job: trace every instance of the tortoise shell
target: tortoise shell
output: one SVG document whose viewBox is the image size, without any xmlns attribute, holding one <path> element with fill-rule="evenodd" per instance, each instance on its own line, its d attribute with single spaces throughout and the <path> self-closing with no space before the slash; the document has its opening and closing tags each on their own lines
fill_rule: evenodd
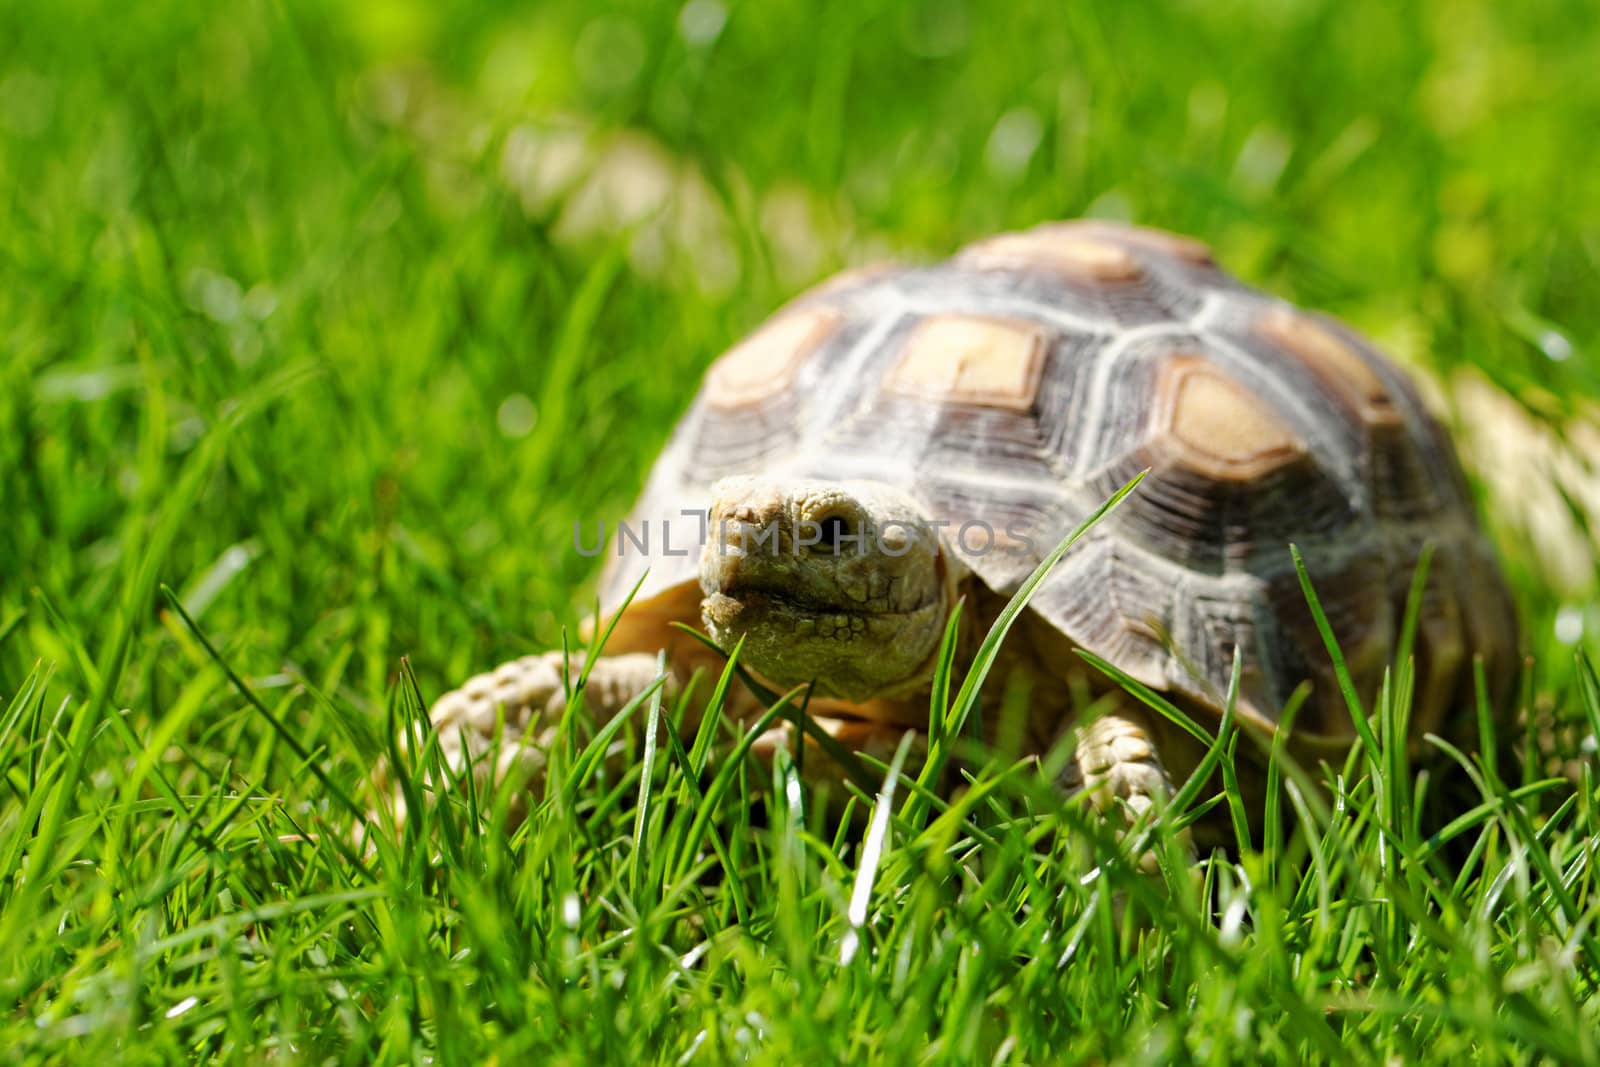
<svg viewBox="0 0 1600 1067">
<path fill-rule="evenodd" d="M 1270 729 L 1298 685 L 1313 683 L 1295 727 L 1297 737 L 1345 741 L 1352 725 L 1289 552 L 1296 544 L 1362 697 L 1375 693 L 1397 641 L 1409 589 L 1425 543 L 1435 546 L 1416 641 L 1418 677 L 1412 736 L 1437 729 L 1468 693 L 1471 651 L 1484 655 L 1497 691 L 1508 685 L 1518 639 L 1508 591 L 1478 526 L 1454 450 L 1403 374 L 1350 328 L 1247 287 L 1219 268 L 1203 244 L 1154 230 L 1083 220 L 980 240 L 939 265 L 851 271 L 798 298 L 713 364 L 698 395 L 655 466 L 630 526 L 666 524 L 676 535 L 611 561 L 601 604 L 613 609 L 651 567 L 635 604 L 697 602 L 693 515 L 706 508 L 712 483 L 736 473 L 874 479 L 905 487 L 956 535 L 950 539 L 979 582 L 1010 595 L 1047 553 L 1134 474 L 1150 469 L 1141 486 L 1062 560 L 1029 602 L 1035 620 L 1193 708 L 1217 710 L 1238 646 L 1242 659 L 1240 714 Z"/>
</svg>

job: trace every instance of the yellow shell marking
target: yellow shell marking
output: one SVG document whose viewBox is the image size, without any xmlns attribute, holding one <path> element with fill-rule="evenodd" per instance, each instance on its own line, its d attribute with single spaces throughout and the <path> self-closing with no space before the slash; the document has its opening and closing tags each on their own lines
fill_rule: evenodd
<svg viewBox="0 0 1600 1067">
<path fill-rule="evenodd" d="M 773 320 L 742 341 L 717 360 L 709 373 L 706 385 L 706 398 L 712 405 L 723 408 L 738 408 L 758 403 L 786 391 L 803 362 L 837 329 L 839 321 L 837 314 L 825 308 L 799 308 Z"/>
<path fill-rule="evenodd" d="M 1101 237 L 1171 257 L 1194 266 L 1214 266 L 1215 262 L 1209 247 L 1200 241 L 1166 231 L 1101 220 L 1084 220 L 1047 227 L 1063 231 L 1074 230 L 1085 235 Z"/>
<path fill-rule="evenodd" d="M 1002 234 L 971 246 L 960 256 L 965 261 L 984 268 L 1031 268 L 1051 270 L 1093 283 L 1124 283 L 1136 281 L 1143 275 L 1138 262 L 1128 250 L 1115 243 L 1072 230 L 1041 228 L 1025 232 Z"/>
<path fill-rule="evenodd" d="M 1369 427 L 1396 427 L 1403 421 L 1382 381 L 1368 364 L 1343 340 L 1312 317 L 1286 308 L 1274 308 L 1261 317 L 1258 327 L 1260 333 L 1296 357 L 1327 386 L 1335 397 Z"/>
<path fill-rule="evenodd" d="M 947 315 L 925 319 L 915 327 L 886 383 L 892 391 L 948 402 L 1026 411 L 1034 404 L 1043 370 L 1044 336 L 1040 328 L 1030 323 L 966 315 Z"/>
<path fill-rule="evenodd" d="M 1255 479 L 1302 456 L 1306 446 L 1271 410 L 1261 398 L 1199 358 L 1175 360 L 1164 376 L 1158 410 L 1164 432 L 1159 436 L 1181 464 L 1217 480 L 1244 481 Z"/>
</svg>

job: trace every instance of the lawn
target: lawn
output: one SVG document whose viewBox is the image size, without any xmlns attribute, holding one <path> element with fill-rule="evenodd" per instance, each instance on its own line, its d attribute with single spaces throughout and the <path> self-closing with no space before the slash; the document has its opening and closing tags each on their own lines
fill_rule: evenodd
<svg viewBox="0 0 1600 1067">
<path fill-rule="evenodd" d="M 224 5 L 0 4 L 0 1004 L 0 1044 L 13 1062 L 914 1062 L 1600 1060 L 1600 808 L 1593 748 L 1600 513 L 1600 17 L 1584 2 L 981 4 L 961 0 L 551 1 L 534 6 L 250 0 Z M 1471 793 L 1436 827 L 1388 730 L 1342 765 L 1330 803 L 1290 791 L 1279 833 L 1151 878 L 1071 806 L 1018 770 L 991 766 L 954 809 L 919 796 L 844 823 L 710 734 L 617 767 L 575 718 L 556 754 L 551 799 L 509 835 L 485 793 L 461 796 L 362 849 L 350 845 L 396 725 L 467 674 L 562 641 L 592 609 L 593 561 L 572 549 L 573 521 L 621 517 L 707 362 L 807 283 L 885 254 L 931 258 L 992 230 L 1089 213 L 1199 234 L 1247 281 L 1349 320 L 1413 369 L 1459 440 L 1519 602 L 1530 669 L 1522 700 L 1553 753 L 1474 762 Z M 1389 694 L 1361 694 L 1380 729 L 1402 714 L 1410 667 L 1399 663 Z"/>
</svg>

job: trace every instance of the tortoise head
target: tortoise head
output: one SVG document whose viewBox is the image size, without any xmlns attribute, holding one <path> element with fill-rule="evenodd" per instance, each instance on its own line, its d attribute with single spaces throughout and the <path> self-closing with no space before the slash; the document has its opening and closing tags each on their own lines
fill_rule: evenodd
<svg viewBox="0 0 1600 1067">
<path fill-rule="evenodd" d="M 903 490 L 878 482 L 835 482 L 746 477 L 723 480 L 715 487 L 700 571 L 703 619 L 712 638 L 727 651 L 743 639 L 742 661 L 781 687 L 815 681 L 818 694 L 855 701 L 907 693 L 926 680 L 955 596 L 960 565 L 948 554 L 923 508 Z"/>
</svg>

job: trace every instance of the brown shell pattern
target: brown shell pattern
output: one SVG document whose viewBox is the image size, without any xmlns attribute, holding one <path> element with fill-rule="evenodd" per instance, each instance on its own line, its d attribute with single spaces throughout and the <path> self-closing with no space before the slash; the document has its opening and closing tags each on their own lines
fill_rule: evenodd
<svg viewBox="0 0 1600 1067">
<path fill-rule="evenodd" d="M 1217 267 L 1203 244 L 1157 231 L 1099 222 L 1051 224 L 984 240 L 936 266 L 854 272 L 799 298 L 717 362 L 653 472 L 633 521 L 691 523 L 680 511 L 706 508 L 709 486 L 723 476 L 756 473 L 885 480 L 910 489 L 939 520 L 985 523 L 998 534 L 963 555 L 979 580 L 1002 593 L 1012 592 L 1047 552 L 1129 478 L 1150 467 L 1142 486 L 1060 563 L 1031 601 L 1038 618 L 1145 683 L 1213 712 L 1228 683 L 1235 645 L 1242 651 L 1242 713 L 1270 727 L 1302 681 L 1314 687 L 1297 721 L 1296 734 L 1343 741 L 1352 731 L 1330 664 L 1298 582 L 1288 545 L 1297 544 L 1362 696 L 1375 693 L 1393 651 L 1419 554 L 1431 542 L 1434 553 L 1417 642 L 1418 688 L 1412 731 L 1438 730 L 1469 694 L 1471 652 L 1483 654 L 1497 689 L 1512 677 L 1517 637 L 1509 594 L 1476 522 L 1454 451 L 1406 378 L 1352 330 L 1242 285 Z M 650 564 L 647 598 L 694 579 L 694 555 L 663 557 L 613 565 L 603 596 L 613 606 Z"/>
</svg>

